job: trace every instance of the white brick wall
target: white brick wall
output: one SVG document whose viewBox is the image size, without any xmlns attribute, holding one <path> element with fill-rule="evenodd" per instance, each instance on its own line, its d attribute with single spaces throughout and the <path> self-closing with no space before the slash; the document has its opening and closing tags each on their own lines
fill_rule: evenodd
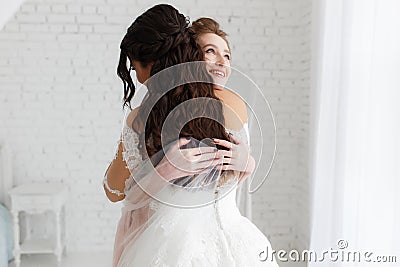
<svg viewBox="0 0 400 267">
<path fill-rule="evenodd" d="M 309 164 L 308 157 L 309 124 L 310 104 L 309 98 L 310 92 L 310 75 L 311 53 L 310 49 L 311 45 L 311 15 L 312 7 L 311 2 L 305 1 L 300 1 L 298 9 L 302 11 L 300 19 L 300 27 L 296 30 L 299 35 L 300 49 L 300 58 L 297 66 L 300 73 L 299 79 L 295 81 L 295 86 L 300 89 L 301 94 L 297 94 L 298 108 L 296 120 L 299 124 L 295 134 L 298 138 L 298 149 L 297 153 L 298 163 L 298 179 L 296 184 L 297 196 L 297 204 L 295 208 L 296 220 L 295 236 L 297 243 L 296 248 L 300 250 L 309 248 L 310 237 L 311 211 L 310 204 L 312 199 L 310 195 L 311 191 L 311 182 L 308 168 Z"/>
<path fill-rule="evenodd" d="M 112 248 L 113 237 L 120 212 L 120 204 L 109 204 L 102 190 L 101 181 L 108 162 L 112 159 L 121 124 L 121 107 L 122 85 L 115 72 L 119 54 L 119 43 L 124 33 L 135 17 L 157 2 L 140 0 L 101 1 L 87 0 L 72 2 L 65 0 L 28 0 L 0 32 L 0 118 L 2 122 L 0 137 L 6 139 L 14 149 L 14 170 L 16 183 L 35 181 L 61 181 L 68 186 L 70 194 L 67 210 L 68 250 L 100 250 Z M 206 0 L 202 1 L 175 1 L 171 3 L 192 19 L 202 16 L 215 17 L 229 34 L 235 65 L 247 70 L 266 95 L 275 114 L 278 131 L 278 149 L 275 163 L 270 176 L 260 191 L 254 195 L 254 221 L 270 238 L 275 249 L 303 247 L 307 245 L 309 230 L 307 152 L 309 65 L 309 32 L 311 0 L 256 0 L 250 1 Z"/>
</svg>

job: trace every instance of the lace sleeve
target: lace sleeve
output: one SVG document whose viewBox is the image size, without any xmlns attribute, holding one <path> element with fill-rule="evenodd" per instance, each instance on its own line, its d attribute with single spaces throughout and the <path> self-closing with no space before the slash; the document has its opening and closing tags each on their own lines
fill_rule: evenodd
<svg viewBox="0 0 400 267">
<path fill-rule="evenodd" d="M 127 126 L 123 126 L 122 136 L 123 150 L 122 155 L 123 159 L 126 163 L 128 169 L 129 169 L 130 173 L 134 173 L 140 165 L 142 161 L 142 158 L 138 148 L 139 141 L 139 137 L 137 133 Z M 131 174 L 130 177 L 126 180 L 125 185 L 125 191 L 129 190 L 133 186 L 135 182 Z"/>
<path fill-rule="evenodd" d="M 138 149 L 139 137 L 135 131 L 127 125 L 127 113 L 125 113 L 120 137 L 117 143 L 117 147 L 114 158 L 111 162 L 105 173 L 103 183 L 106 189 L 113 194 L 119 196 L 119 197 L 125 195 L 125 192 L 131 188 L 135 183 L 132 175 L 141 163 L 141 156 Z"/>
</svg>

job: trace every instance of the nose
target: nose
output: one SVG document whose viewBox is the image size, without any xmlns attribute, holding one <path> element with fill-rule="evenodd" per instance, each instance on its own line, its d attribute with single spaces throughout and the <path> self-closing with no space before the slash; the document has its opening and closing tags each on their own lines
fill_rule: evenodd
<svg viewBox="0 0 400 267">
<path fill-rule="evenodd" d="M 223 66 L 226 65 L 226 59 L 223 54 L 218 53 L 216 57 L 216 59 L 215 64 L 219 66 Z"/>
</svg>

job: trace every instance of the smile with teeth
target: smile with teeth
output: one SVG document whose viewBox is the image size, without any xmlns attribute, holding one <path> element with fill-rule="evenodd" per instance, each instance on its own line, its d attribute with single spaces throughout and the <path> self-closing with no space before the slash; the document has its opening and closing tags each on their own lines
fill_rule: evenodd
<svg viewBox="0 0 400 267">
<path fill-rule="evenodd" d="M 217 70 L 210 70 L 210 73 L 216 76 L 221 77 L 225 77 L 225 73 L 221 71 Z"/>
</svg>

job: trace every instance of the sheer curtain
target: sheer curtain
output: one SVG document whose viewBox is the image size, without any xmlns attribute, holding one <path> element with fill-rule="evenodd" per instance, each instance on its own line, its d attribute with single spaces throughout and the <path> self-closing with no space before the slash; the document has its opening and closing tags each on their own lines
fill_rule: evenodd
<svg viewBox="0 0 400 267">
<path fill-rule="evenodd" d="M 322 252 L 330 249 L 347 252 L 361 252 L 361 262 L 349 262 L 345 259 L 332 260 L 326 259 L 322 262 L 310 261 L 309 266 L 365 266 L 363 252 L 372 252 L 368 257 L 371 261 L 378 260 L 376 256 L 397 256 L 397 265 L 400 261 L 400 180 L 400 33 L 400 2 L 395 0 L 314 0 L 313 5 L 313 31 L 311 109 L 311 170 L 313 182 L 311 243 L 310 249 L 315 251 L 322 258 Z M 383 263 L 369 263 L 368 266 L 382 266 Z M 396 266 L 396 263 L 387 263 L 383 266 Z"/>
</svg>

